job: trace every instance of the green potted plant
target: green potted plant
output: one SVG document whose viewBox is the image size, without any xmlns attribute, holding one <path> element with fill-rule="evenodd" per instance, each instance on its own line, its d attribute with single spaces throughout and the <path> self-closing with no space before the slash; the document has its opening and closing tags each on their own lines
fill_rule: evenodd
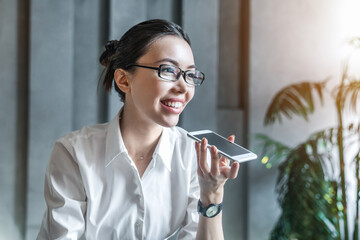
<svg viewBox="0 0 360 240">
<path fill-rule="evenodd" d="M 314 112 L 314 101 L 316 94 L 322 103 L 324 94 L 330 93 L 333 99 L 337 115 L 337 126 L 323 129 L 312 134 L 304 141 L 293 147 L 288 146 L 265 135 L 261 134 L 256 135 L 257 146 L 261 146 L 262 163 L 269 167 L 276 162 L 279 170 L 276 188 L 278 196 L 278 201 L 282 211 L 280 216 L 271 233 L 270 239 L 279 240 L 284 239 L 307 239 L 326 240 L 330 239 L 359 240 L 359 216 L 360 182 L 359 162 L 360 158 L 360 123 L 356 113 L 357 103 L 360 99 L 360 79 L 348 75 L 348 67 L 344 66 L 341 81 L 332 90 L 328 92 L 328 79 L 320 82 L 302 82 L 290 85 L 282 89 L 275 95 L 268 107 L 264 122 L 265 126 L 281 121 L 283 115 L 290 119 L 295 115 L 308 120 L 308 116 Z M 350 234 L 348 220 L 347 182 L 348 176 L 345 174 L 353 174 L 357 185 L 357 196 L 355 209 L 354 231 Z M 345 125 L 344 119 L 350 115 L 344 115 L 345 109 L 352 109 L 351 114 L 355 115 L 355 121 Z M 349 42 L 353 46 L 360 49 L 360 38 L 354 38 Z M 346 164 L 351 164 L 353 171 L 345 171 Z M 350 147 L 353 153 L 349 154 Z"/>
</svg>

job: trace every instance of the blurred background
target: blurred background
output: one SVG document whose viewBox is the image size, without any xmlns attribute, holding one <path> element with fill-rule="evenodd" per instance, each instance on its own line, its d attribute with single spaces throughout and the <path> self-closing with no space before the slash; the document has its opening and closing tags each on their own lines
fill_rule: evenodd
<svg viewBox="0 0 360 240">
<path fill-rule="evenodd" d="M 98 84 L 102 69 L 97 61 L 107 40 L 118 39 L 131 26 L 146 19 L 159 18 L 171 20 L 181 25 L 190 36 L 196 64 L 206 75 L 206 82 L 196 90 L 196 95 L 183 114 L 179 125 L 187 130 L 211 129 L 224 135 L 237 134 L 236 142 L 255 151 L 254 134 L 262 133 L 293 146 L 302 141 L 313 131 L 336 124 L 335 110 L 331 99 L 325 96 L 323 108 L 316 103 L 317 111 L 306 121 L 301 119 L 285 120 L 280 124 L 264 127 L 263 121 L 268 104 L 276 92 L 287 85 L 304 80 L 317 81 L 329 78 L 329 85 L 336 85 L 340 80 L 344 61 L 349 58 L 348 40 L 355 36 L 360 36 L 360 2 L 356 0 L 290 0 L 286 1 L 274 0 L 97 0 L 58 1 L 49 0 L 0 0 L 0 199 L 0 239 L 36 239 L 45 207 L 43 192 L 44 175 L 50 152 L 56 139 L 68 132 L 79 129 L 83 126 L 111 120 L 121 107 L 117 94 L 105 95 Z M 224 204 L 224 229 L 226 239 L 255 240 L 267 239 L 281 212 L 275 190 L 277 166 L 262 163 L 260 159 L 241 165 L 239 177 L 227 183 Z"/>
</svg>

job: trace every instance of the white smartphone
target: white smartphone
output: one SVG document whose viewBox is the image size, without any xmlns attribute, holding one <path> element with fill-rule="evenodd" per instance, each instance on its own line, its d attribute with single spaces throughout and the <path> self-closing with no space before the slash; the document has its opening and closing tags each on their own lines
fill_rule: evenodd
<svg viewBox="0 0 360 240">
<path fill-rule="evenodd" d="M 229 140 L 214 132 L 210 130 L 201 130 L 199 131 L 188 132 L 187 134 L 188 136 L 195 140 L 200 141 L 203 139 L 201 138 L 206 138 L 208 142 L 208 147 L 212 146 L 212 145 L 216 146 L 219 152 L 220 153 L 226 157 L 232 160 L 239 162 L 244 162 L 257 159 L 257 155 L 250 151 L 240 146 L 235 143 L 230 142 Z"/>
</svg>

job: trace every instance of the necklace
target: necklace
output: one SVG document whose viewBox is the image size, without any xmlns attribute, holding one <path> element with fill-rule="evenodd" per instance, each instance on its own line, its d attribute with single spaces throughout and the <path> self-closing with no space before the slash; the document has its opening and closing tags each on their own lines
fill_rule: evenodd
<svg viewBox="0 0 360 240">
<path fill-rule="evenodd" d="M 132 155 L 130 151 L 129 154 L 133 159 L 140 162 L 141 161 L 150 161 L 152 158 L 152 156 L 154 152 L 156 146 L 153 147 L 147 151 L 144 151 L 134 152 Z"/>
<path fill-rule="evenodd" d="M 140 153 L 139 155 L 139 153 L 135 153 L 134 156 L 135 160 L 142 161 L 145 159 L 144 154 Z"/>
<path fill-rule="evenodd" d="M 135 153 L 134 155 L 134 159 L 138 161 L 144 161 L 145 157 L 147 160 L 149 157 L 142 153 L 139 154 Z M 119 126 L 121 126 L 121 121 L 123 114 L 123 107 L 120 111 L 119 116 Z M 151 152 L 152 154 L 154 150 L 154 149 L 155 148 L 151 149 L 149 153 Z M 149 155 L 148 153 L 147 155 Z"/>
</svg>

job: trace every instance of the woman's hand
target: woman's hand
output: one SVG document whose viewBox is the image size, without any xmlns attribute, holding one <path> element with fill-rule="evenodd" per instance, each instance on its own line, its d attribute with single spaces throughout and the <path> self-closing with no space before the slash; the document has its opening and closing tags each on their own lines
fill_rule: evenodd
<svg viewBox="0 0 360 240">
<path fill-rule="evenodd" d="M 224 190 L 224 185 L 227 180 L 236 178 L 238 173 L 239 167 L 239 163 L 235 162 L 229 167 L 230 160 L 223 156 L 219 159 L 219 154 L 217 149 L 215 146 L 211 146 L 210 150 L 211 156 L 211 167 L 208 166 L 207 161 L 207 141 L 204 137 L 201 142 L 196 142 L 195 145 L 197 156 L 197 162 L 198 166 L 197 171 L 199 180 L 200 188 L 200 200 L 205 207 L 211 203 L 215 203 L 218 204 L 222 202 L 223 198 Z M 227 138 L 229 141 L 234 142 L 235 136 L 233 135 Z"/>
</svg>

